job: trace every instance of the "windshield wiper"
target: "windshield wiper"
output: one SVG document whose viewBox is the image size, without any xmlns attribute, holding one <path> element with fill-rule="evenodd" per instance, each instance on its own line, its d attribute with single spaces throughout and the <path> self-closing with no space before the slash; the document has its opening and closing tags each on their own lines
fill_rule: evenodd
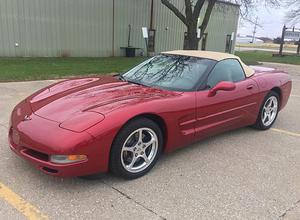
<svg viewBox="0 0 300 220">
<path fill-rule="evenodd" d="M 122 74 L 119 74 L 118 77 L 119 79 L 125 82 L 129 82 L 128 81 Z"/>
<path fill-rule="evenodd" d="M 143 86 L 148 87 L 152 87 L 149 85 L 147 85 L 140 82 L 129 80 L 127 79 L 126 81 L 130 83 Z"/>
<path fill-rule="evenodd" d="M 130 80 L 125 80 L 128 82 L 134 84 L 145 86 L 144 84 L 134 81 Z"/>
<path fill-rule="evenodd" d="M 121 74 L 117 74 L 119 75 L 116 75 L 119 79 L 125 82 L 128 82 L 133 84 L 145 86 L 148 87 L 150 87 L 146 85 L 136 81 L 130 80 L 126 78 Z"/>
</svg>

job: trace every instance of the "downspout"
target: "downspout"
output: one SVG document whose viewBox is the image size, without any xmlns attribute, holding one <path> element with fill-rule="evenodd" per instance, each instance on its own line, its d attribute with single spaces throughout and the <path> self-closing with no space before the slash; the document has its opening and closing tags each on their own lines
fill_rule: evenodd
<svg viewBox="0 0 300 220">
<path fill-rule="evenodd" d="M 151 5 L 150 20 L 150 30 L 154 29 L 153 28 L 153 21 L 154 7 L 154 0 L 151 0 Z"/>
<path fill-rule="evenodd" d="M 153 56 L 155 51 L 155 36 L 154 23 L 153 19 L 154 21 L 154 0 L 151 0 L 151 4 L 150 17 L 150 23 L 149 34 L 147 50 L 148 56 L 150 55 Z"/>
<path fill-rule="evenodd" d="M 112 55 L 114 58 L 115 54 L 114 52 L 115 44 L 115 0 L 113 0 L 112 5 L 113 3 L 112 14 Z"/>
</svg>

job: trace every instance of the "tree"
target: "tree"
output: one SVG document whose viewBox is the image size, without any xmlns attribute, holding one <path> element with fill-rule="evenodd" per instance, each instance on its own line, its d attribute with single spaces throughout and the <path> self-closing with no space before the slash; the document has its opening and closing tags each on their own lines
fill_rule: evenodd
<svg viewBox="0 0 300 220">
<path fill-rule="evenodd" d="M 183 0 L 185 4 L 185 14 L 182 13 L 171 0 L 161 0 L 162 4 L 163 4 L 175 14 L 185 25 L 187 29 L 187 33 L 186 40 L 184 45 L 184 49 L 190 49 L 197 50 L 198 48 L 199 42 L 203 36 L 206 29 L 208 25 L 212 12 L 218 0 Z M 242 17 L 246 19 L 251 20 L 252 19 L 247 18 L 248 13 L 256 4 L 260 4 L 264 2 L 266 6 L 272 5 L 270 6 L 278 5 L 278 0 L 261 0 L 263 1 L 255 0 L 225 0 L 228 2 L 235 3 L 241 5 L 240 13 Z M 200 13 L 202 9 L 205 10 L 203 19 L 198 27 L 198 20 Z M 200 38 L 197 38 L 197 29 L 200 28 L 201 32 L 200 34 Z M 207 7 L 204 7 L 206 1 L 207 1 Z M 293 1 L 299 1 L 295 0 Z"/>
<path fill-rule="evenodd" d="M 290 9 L 287 15 L 287 17 L 291 22 L 295 24 L 295 23 L 300 22 L 300 1 L 298 0 L 287 0 L 287 5 Z"/>
</svg>

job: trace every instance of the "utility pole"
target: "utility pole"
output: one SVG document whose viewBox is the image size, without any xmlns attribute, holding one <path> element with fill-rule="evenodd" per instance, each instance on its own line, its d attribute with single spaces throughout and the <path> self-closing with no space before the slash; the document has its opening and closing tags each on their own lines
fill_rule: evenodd
<svg viewBox="0 0 300 220">
<path fill-rule="evenodd" d="M 254 28 L 253 32 L 252 43 L 254 43 L 256 33 L 257 29 L 258 21 L 258 17 L 256 17 L 255 25 Z"/>
</svg>

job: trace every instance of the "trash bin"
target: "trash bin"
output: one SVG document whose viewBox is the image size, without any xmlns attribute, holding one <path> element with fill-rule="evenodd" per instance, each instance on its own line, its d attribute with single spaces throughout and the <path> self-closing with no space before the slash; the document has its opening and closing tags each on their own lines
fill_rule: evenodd
<svg viewBox="0 0 300 220">
<path fill-rule="evenodd" d="M 132 47 L 126 47 L 125 50 L 126 57 L 135 57 L 135 52 L 136 48 Z"/>
</svg>

